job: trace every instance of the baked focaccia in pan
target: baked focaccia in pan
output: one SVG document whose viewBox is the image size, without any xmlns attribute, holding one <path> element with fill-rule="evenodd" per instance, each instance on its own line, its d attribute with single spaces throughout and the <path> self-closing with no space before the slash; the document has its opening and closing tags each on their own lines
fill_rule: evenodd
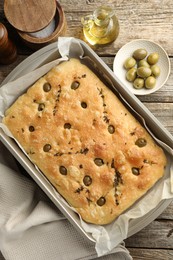
<svg viewBox="0 0 173 260">
<path fill-rule="evenodd" d="M 75 59 L 71 59 L 58 65 L 41 78 L 22 95 L 15 102 L 6 112 L 3 122 L 9 129 L 13 135 L 24 149 L 32 161 L 44 174 L 61 195 L 65 198 L 68 203 L 76 209 L 76 210 L 86 222 L 97 224 L 106 224 L 111 222 L 132 205 L 143 195 L 163 176 L 166 163 L 166 158 L 163 151 L 117 97 L 86 65 L 81 64 L 79 60 Z"/>
</svg>

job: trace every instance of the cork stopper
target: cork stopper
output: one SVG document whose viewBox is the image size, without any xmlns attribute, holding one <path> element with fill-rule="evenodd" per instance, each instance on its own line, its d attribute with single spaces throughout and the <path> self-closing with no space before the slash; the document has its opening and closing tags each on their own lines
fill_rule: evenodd
<svg viewBox="0 0 173 260">
<path fill-rule="evenodd" d="M 13 42 L 9 39 L 7 30 L 5 26 L 1 23 L 0 24 L 0 64 L 9 64 L 15 61 L 15 60 L 17 56 L 17 51 L 16 47 Z"/>
</svg>

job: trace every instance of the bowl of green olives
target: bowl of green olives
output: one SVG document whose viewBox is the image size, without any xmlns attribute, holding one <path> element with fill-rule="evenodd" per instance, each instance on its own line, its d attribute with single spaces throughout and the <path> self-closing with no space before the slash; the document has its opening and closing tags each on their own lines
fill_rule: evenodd
<svg viewBox="0 0 173 260">
<path fill-rule="evenodd" d="M 165 50 L 159 45 L 152 41 L 148 40 L 138 39 L 139 40 L 134 40 L 124 45 L 117 53 L 114 60 L 113 66 L 113 70 L 115 74 L 120 80 L 124 85 L 126 87 L 132 92 L 136 95 L 145 95 L 150 94 L 160 89 L 164 85 L 168 78 L 170 73 L 170 61 L 168 56 Z"/>
</svg>

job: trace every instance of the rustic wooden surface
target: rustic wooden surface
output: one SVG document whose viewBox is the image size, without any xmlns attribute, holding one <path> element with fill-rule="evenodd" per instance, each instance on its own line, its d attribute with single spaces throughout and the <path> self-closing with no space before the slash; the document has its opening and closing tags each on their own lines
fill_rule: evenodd
<svg viewBox="0 0 173 260">
<path fill-rule="evenodd" d="M 173 68 L 173 0 L 146 0 L 142 1 L 138 0 L 119 0 L 115 1 L 108 0 L 105 2 L 115 8 L 120 24 L 120 33 L 118 39 L 113 43 L 105 47 L 93 48 L 100 57 L 102 57 L 106 64 L 112 69 L 114 57 L 121 46 L 134 39 L 138 39 L 140 38 L 152 40 L 160 44 L 167 52 L 170 58 L 172 68 Z M 173 203 L 171 203 L 165 211 L 155 220 L 141 231 L 129 238 L 125 240 L 126 246 L 135 260 L 146 259 L 169 260 L 173 259 Z M 173 69 L 171 72 L 168 80 L 160 90 L 150 95 L 144 96 L 139 96 L 139 98 L 160 121 L 168 129 L 171 134 L 173 134 Z M 99 6 L 105 4 L 103 0 L 98 1 L 94 0 L 62 0 L 59 1 L 63 8 L 66 16 L 68 28 L 66 35 L 83 39 L 81 22 L 80 21 L 81 17 L 92 12 Z M 0 22 L 3 22 L 7 27 L 10 36 L 17 46 L 18 52 L 17 60 L 12 64 L 7 66 L 3 65 L 0 65 L 0 82 L 23 60 L 33 53 L 20 39 L 13 28 L 9 24 L 4 15 L 3 6 L 4 1 L 0 0 Z"/>
</svg>

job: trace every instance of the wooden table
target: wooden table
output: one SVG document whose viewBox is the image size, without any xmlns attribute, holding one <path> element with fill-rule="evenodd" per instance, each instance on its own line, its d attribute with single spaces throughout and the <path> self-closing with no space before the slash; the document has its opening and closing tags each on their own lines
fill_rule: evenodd
<svg viewBox="0 0 173 260">
<path fill-rule="evenodd" d="M 113 43 L 108 46 L 95 49 L 96 53 L 103 59 L 108 66 L 112 69 L 114 57 L 119 49 L 126 43 L 132 40 L 142 38 L 152 40 L 161 45 L 167 52 L 170 58 L 172 68 L 173 68 L 173 0 L 147 0 L 143 1 L 137 0 L 118 0 L 116 1 L 110 0 L 106 2 L 115 8 L 120 24 L 120 33 L 118 39 Z M 133 258 L 137 260 L 142 259 L 155 259 L 160 260 L 173 259 L 173 203 L 171 203 L 165 211 L 154 221 L 142 230 L 125 241 L 126 246 L 129 250 Z M 144 96 L 139 96 L 139 98 L 148 108 L 161 122 L 170 133 L 173 134 L 173 73 L 171 69 L 171 72 L 168 80 L 160 90 L 150 95 Z M 68 27 L 66 35 L 78 38 L 82 38 L 82 29 L 80 20 L 82 16 L 91 13 L 99 6 L 105 4 L 104 0 L 97 1 L 95 0 L 88 0 L 84 1 L 80 0 L 61 0 L 60 3 L 64 10 L 66 16 Z M 0 82 L 23 60 L 35 51 L 28 48 L 19 38 L 16 32 L 9 24 L 4 15 L 3 6 L 4 1 L 0 0 L 0 21 L 6 25 L 12 40 L 16 43 L 18 51 L 18 56 L 16 61 L 10 65 L 0 65 Z"/>
</svg>

